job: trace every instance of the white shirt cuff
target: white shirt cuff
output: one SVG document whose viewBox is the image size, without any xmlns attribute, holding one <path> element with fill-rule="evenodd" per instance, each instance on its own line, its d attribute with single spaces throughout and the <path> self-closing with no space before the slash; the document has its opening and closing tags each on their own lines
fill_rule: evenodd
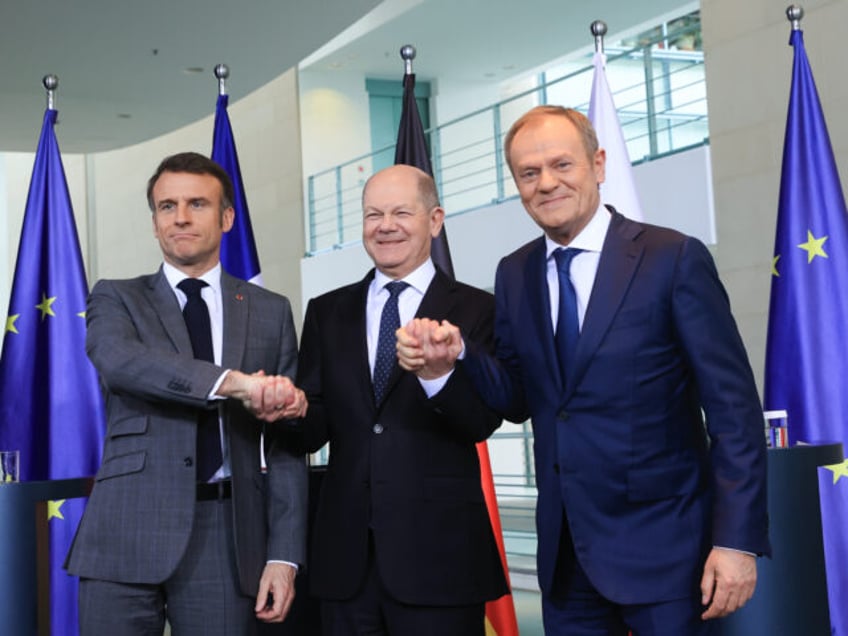
<svg viewBox="0 0 848 636">
<path fill-rule="evenodd" d="M 210 392 L 207 397 L 207 400 L 211 401 L 222 400 L 226 399 L 224 396 L 217 395 L 217 391 L 230 371 L 230 369 L 226 369 L 219 377 L 213 386 Z"/>
</svg>

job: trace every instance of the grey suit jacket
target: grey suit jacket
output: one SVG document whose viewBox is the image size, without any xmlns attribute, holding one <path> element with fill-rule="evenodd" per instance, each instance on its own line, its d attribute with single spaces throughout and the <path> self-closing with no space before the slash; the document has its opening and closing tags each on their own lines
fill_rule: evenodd
<svg viewBox="0 0 848 636">
<path fill-rule="evenodd" d="M 288 299 L 223 273 L 221 278 L 224 329 L 222 367 L 195 359 L 177 299 L 161 270 L 155 274 L 127 280 L 101 280 L 93 288 L 87 307 L 87 353 L 99 372 L 106 400 L 108 426 L 102 463 L 97 473 L 94 488 L 66 562 L 67 571 L 78 576 L 131 583 L 159 584 L 173 573 L 185 551 L 192 528 L 196 496 L 195 445 L 198 410 L 218 406 L 205 399 L 225 368 L 295 377 L 297 342 Z M 233 483 L 234 545 L 242 592 L 255 596 L 264 564 L 268 559 L 305 563 L 307 469 L 303 456 L 288 449 L 284 441 L 285 422 L 266 425 L 251 416 L 238 401 L 228 400 L 223 405 L 225 433 L 228 439 Z M 259 439 L 265 428 L 267 475 L 260 471 Z"/>
</svg>

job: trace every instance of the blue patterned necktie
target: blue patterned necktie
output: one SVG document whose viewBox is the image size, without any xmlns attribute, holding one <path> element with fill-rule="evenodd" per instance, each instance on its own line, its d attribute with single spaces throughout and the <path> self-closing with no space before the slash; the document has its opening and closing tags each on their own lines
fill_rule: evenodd
<svg viewBox="0 0 848 636">
<path fill-rule="evenodd" d="M 408 283 L 401 281 L 392 281 L 385 286 L 390 295 L 383 308 L 381 317 L 376 355 L 373 376 L 373 385 L 375 401 L 379 406 L 383 398 L 389 378 L 396 363 L 396 339 L 395 332 L 400 326 L 400 320 L 398 306 L 398 297 L 403 290 L 408 287 Z"/>
<path fill-rule="evenodd" d="M 579 323 L 576 294 L 570 279 L 570 268 L 573 258 L 583 250 L 575 248 L 559 248 L 553 251 L 557 266 L 559 285 L 559 303 L 558 316 L 555 334 L 555 339 L 562 380 L 565 386 L 572 365 L 579 335 Z"/>
<path fill-rule="evenodd" d="M 211 331 L 211 325 L 208 308 L 201 295 L 201 289 L 207 286 L 207 282 L 194 278 L 186 278 L 176 285 L 187 295 L 187 301 L 183 309 L 183 314 L 189 334 L 194 358 L 214 362 L 214 356 Z M 197 446 L 197 482 L 207 482 L 223 464 L 217 409 L 202 411 L 198 419 Z"/>
</svg>

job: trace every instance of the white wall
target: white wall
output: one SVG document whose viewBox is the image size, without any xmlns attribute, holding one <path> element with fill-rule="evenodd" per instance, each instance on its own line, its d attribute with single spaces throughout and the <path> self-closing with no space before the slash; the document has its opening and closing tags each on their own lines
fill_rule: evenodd
<svg viewBox="0 0 848 636">
<path fill-rule="evenodd" d="M 301 151 L 304 177 L 332 168 L 340 163 L 371 152 L 368 94 L 365 85 L 365 77 L 362 73 L 340 72 L 300 71 L 299 82 L 302 144 Z"/>
</svg>

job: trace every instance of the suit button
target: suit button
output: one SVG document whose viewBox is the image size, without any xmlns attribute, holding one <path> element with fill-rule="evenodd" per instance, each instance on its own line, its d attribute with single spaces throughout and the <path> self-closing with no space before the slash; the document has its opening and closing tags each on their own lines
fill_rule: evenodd
<svg viewBox="0 0 848 636">
<path fill-rule="evenodd" d="M 569 419 L 569 415 L 567 411 L 563 410 L 558 412 L 557 417 L 558 420 L 563 422 Z"/>
<path fill-rule="evenodd" d="M 560 473 L 560 467 L 558 463 L 555 463 L 553 468 L 555 473 L 558 474 Z"/>
<path fill-rule="evenodd" d="M 184 465 L 187 467 L 192 467 L 193 465 L 193 459 L 190 457 L 185 457 L 184 460 Z"/>
<path fill-rule="evenodd" d="M 384 429 L 384 428 L 380 423 L 376 423 L 372 428 L 373 432 L 378 435 L 382 433 Z"/>
</svg>

